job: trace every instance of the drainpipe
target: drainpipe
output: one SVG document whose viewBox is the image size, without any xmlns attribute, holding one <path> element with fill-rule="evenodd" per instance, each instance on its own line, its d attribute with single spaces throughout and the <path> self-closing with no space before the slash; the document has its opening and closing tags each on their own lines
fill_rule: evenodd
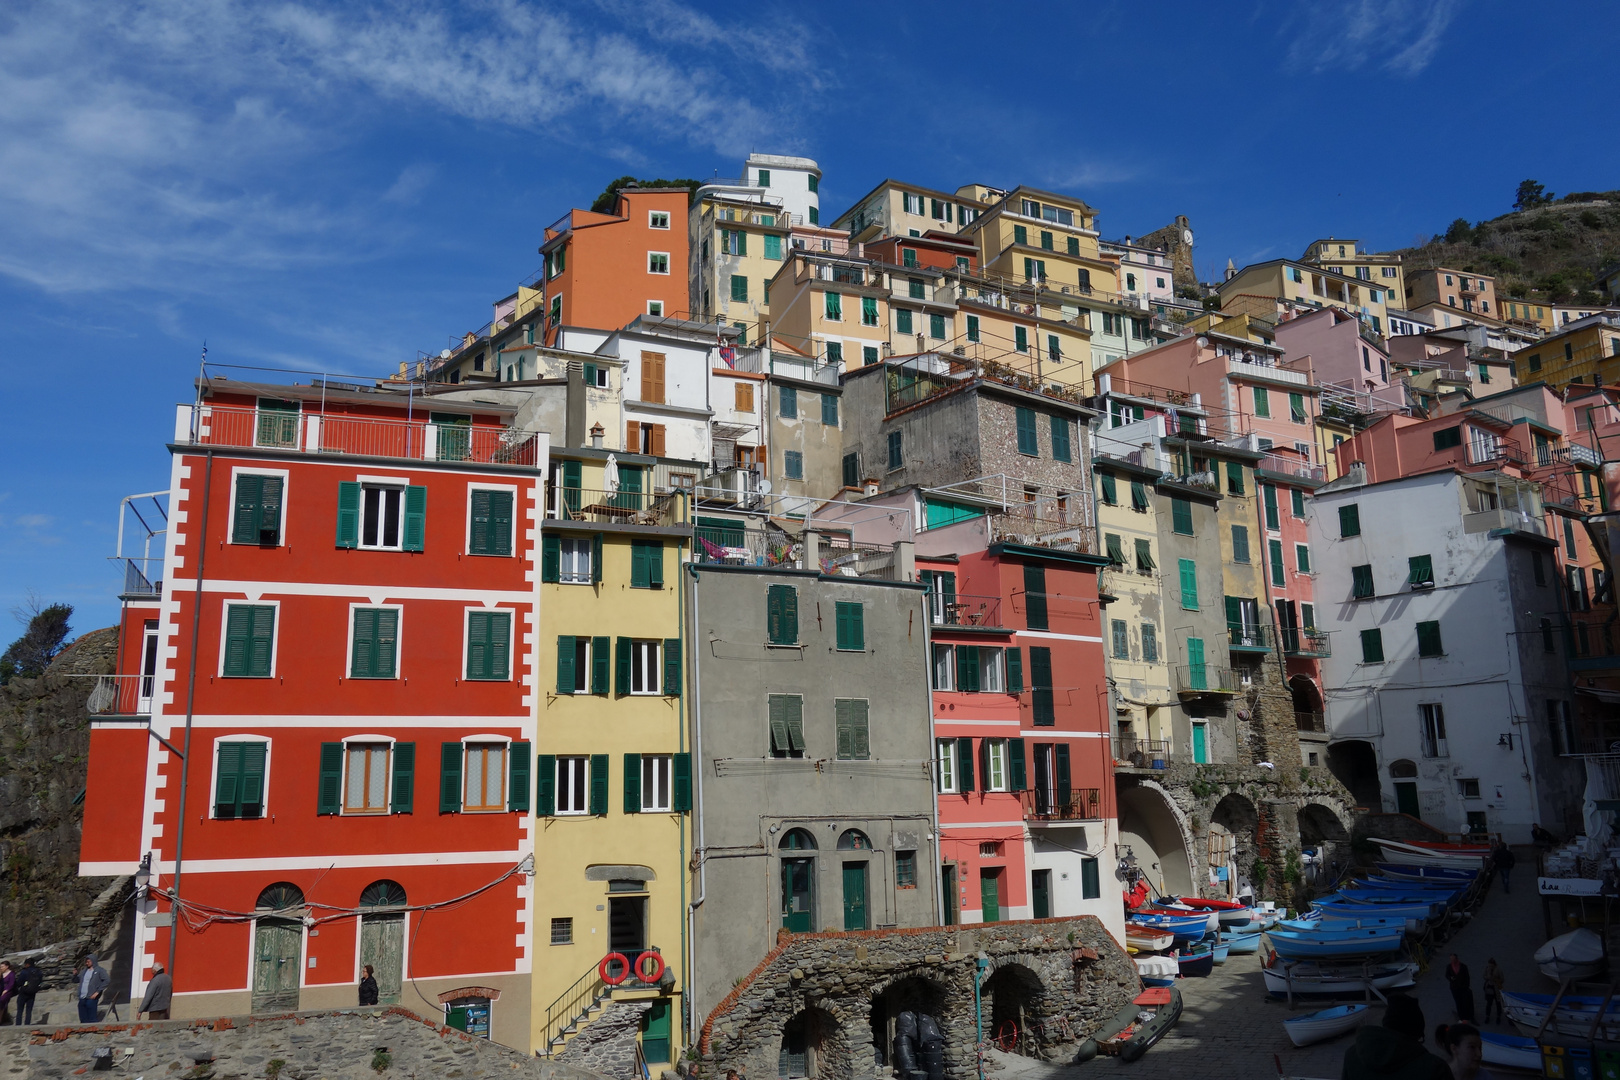
<svg viewBox="0 0 1620 1080">
<path fill-rule="evenodd" d="M 209 449 L 206 456 L 196 587 L 194 597 L 188 680 L 188 688 L 181 770 L 175 862 L 170 909 L 171 923 L 166 970 L 173 973 L 179 923 L 178 915 L 185 829 L 197 669 L 197 650 L 200 627 L 200 611 L 203 600 L 204 572 L 207 548 L 211 479 L 214 451 Z"/>
<path fill-rule="evenodd" d="M 943 838 L 941 833 L 937 781 L 933 771 L 937 767 L 938 745 L 936 722 L 936 705 L 932 683 L 932 634 L 930 590 L 922 596 L 925 659 L 927 670 L 929 733 L 928 749 L 930 754 L 928 770 L 931 799 L 935 872 L 943 870 Z M 936 872 L 934 879 L 936 896 L 935 913 L 936 925 L 944 926 L 944 897 L 942 872 Z M 954 905 L 956 901 L 954 894 L 949 900 Z"/>
<path fill-rule="evenodd" d="M 697 588 L 700 578 L 696 562 L 691 562 L 686 567 L 692 583 L 693 596 L 691 605 L 693 626 L 692 673 L 692 702 L 691 706 L 694 770 L 693 856 L 697 863 L 698 881 L 696 892 L 687 907 L 685 931 L 688 943 L 696 939 L 693 927 L 695 911 L 706 899 L 706 870 L 703 820 L 703 771 L 701 744 L 701 665 L 695 648 L 698 628 L 701 624 Z M 687 1046 L 694 1045 L 698 1019 L 692 1004 L 692 989 L 696 984 L 695 961 L 696 950 L 689 948 L 687 959 Z"/>
<path fill-rule="evenodd" d="M 982 1011 L 982 997 L 981 993 L 984 976 L 988 966 L 987 958 L 981 953 L 975 960 L 974 995 L 976 1024 L 976 1046 L 982 1045 L 984 1038 Z M 984 1080 L 983 1058 L 982 1053 L 976 1053 L 978 1080 Z"/>
<path fill-rule="evenodd" d="M 680 951 L 685 981 L 682 987 L 683 1011 L 690 1014 L 691 1010 L 690 987 L 690 941 L 687 920 L 683 917 L 680 928 L 681 936 Z M 685 871 L 686 855 L 686 815 L 681 815 L 678 824 L 678 842 L 681 870 L 679 874 L 681 903 L 683 913 L 687 908 L 686 899 L 687 875 Z M 678 706 L 678 752 L 686 753 L 686 694 L 681 694 Z M 687 637 L 684 619 L 684 589 L 677 590 L 678 638 L 683 639 Z M 677 566 L 682 565 L 680 556 L 684 549 L 684 537 L 677 539 Z M 684 509 L 685 501 L 684 493 L 680 498 Z"/>
</svg>

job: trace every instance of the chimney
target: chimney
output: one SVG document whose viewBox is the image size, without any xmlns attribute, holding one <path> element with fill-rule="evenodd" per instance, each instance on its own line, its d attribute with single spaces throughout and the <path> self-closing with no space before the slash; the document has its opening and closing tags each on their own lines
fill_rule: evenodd
<svg viewBox="0 0 1620 1080">
<path fill-rule="evenodd" d="M 602 449 L 603 445 L 605 430 L 599 422 L 593 424 L 590 430 L 590 435 L 593 449 Z"/>
<path fill-rule="evenodd" d="M 397 378 L 402 381 L 407 378 L 407 362 L 400 361 Z"/>
</svg>

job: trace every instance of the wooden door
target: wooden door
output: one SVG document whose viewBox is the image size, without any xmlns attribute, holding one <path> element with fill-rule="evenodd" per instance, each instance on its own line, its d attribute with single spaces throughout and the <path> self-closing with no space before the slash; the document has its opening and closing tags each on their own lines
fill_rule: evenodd
<svg viewBox="0 0 1620 1080">
<path fill-rule="evenodd" d="M 782 865 L 783 927 L 793 932 L 811 932 L 813 925 L 813 905 L 812 901 L 813 859 L 784 859 Z"/>
<path fill-rule="evenodd" d="M 999 885 L 1000 871 L 981 871 L 981 897 L 982 921 L 987 923 L 1000 921 Z"/>
<path fill-rule="evenodd" d="M 1406 814 L 1416 818 L 1421 818 L 1420 808 L 1416 784 L 1412 782 L 1396 782 L 1394 786 L 1397 800 L 1397 808 L 1399 813 Z"/>
<path fill-rule="evenodd" d="M 844 930 L 868 930 L 867 879 L 868 864 L 864 862 L 844 863 L 842 870 L 843 886 Z"/>
<path fill-rule="evenodd" d="M 670 999 L 661 998 L 654 1001 L 645 1015 L 641 1042 L 644 1060 L 650 1064 L 670 1062 Z"/>
<path fill-rule="evenodd" d="M 956 865 L 947 863 L 941 867 L 941 883 L 943 902 L 944 925 L 957 925 L 961 900 L 958 890 Z"/>
<path fill-rule="evenodd" d="M 1051 870 L 1037 870 L 1032 872 L 1032 893 L 1033 915 L 1034 919 L 1043 919 L 1051 917 L 1050 887 L 1051 875 Z"/>
<path fill-rule="evenodd" d="M 378 916 L 364 916 L 361 928 L 361 965 L 373 965 L 378 987 L 378 1003 L 384 1005 L 399 1004 L 401 997 L 403 976 L 404 914 Z"/>
<path fill-rule="evenodd" d="M 1193 761 L 1200 764 L 1208 762 L 1207 736 L 1205 724 L 1196 722 L 1192 725 L 1193 747 Z"/>
<path fill-rule="evenodd" d="M 256 921 L 254 936 L 254 964 L 251 1008 L 253 1012 L 293 1010 L 299 1007 L 300 970 L 302 927 L 298 921 L 262 917 Z"/>
</svg>

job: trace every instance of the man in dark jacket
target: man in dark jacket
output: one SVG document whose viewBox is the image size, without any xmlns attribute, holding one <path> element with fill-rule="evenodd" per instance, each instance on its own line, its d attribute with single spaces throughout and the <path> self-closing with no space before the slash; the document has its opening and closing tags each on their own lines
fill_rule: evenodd
<svg viewBox="0 0 1620 1080">
<path fill-rule="evenodd" d="M 1452 1080 L 1451 1068 L 1443 1059 L 1427 1051 L 1422 1044 L 1426 1022 L 1416 999 L 1403 995 L 1392 995 L 1389 1000 L 1381 1026 L 1363 1026 L 1359 1030 L 1355 1041 L 1345 1054 L 1341 1080 Z"/>
<path fill-rule="evenodd" d="M 109 975 L 98 963 L 96 954 L 89 954 L 79 970 L 77 993 L 79 1018 L 81 1023 L 93 1024 L 99 1022 L 99 1010 L 103 994 L 109 983 Z"/>
<path fill-rule="evenodd" d="M 16 1005 L 16 1022 L 20 1025 L 31 1024 L 35 998 L 42 985 L 42 973 L 31 957 L 24 960 L 23 965 L 17 977 Z"/>
<path fill-rule="evenodd" d="M 166 971 L 162 963 L 158 962 L 153 965 L 154 974 L 148 985 L 135 1017 L 144 1012 L 149 1020 L 165 1020 L 170 1018 L 170 1013 L 172 994 L 172 980 Z"/>
<path fill-rule="evenodd" d="M 1506 842 L 1499 840 L 1493 854 L 1494 864 L 1501 877 L 1505 893 L 1510 892 L 1510 874 L 1516 862 L 1515 856 Z"/>
</svg>

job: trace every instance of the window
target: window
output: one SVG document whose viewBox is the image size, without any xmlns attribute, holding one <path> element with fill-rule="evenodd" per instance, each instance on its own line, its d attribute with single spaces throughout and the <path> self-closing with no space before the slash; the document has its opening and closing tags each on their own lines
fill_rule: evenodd
<svg viewBox="0 0 1620 1080">
<path fill-rule="evenodd" d="M 260 398 L 257 403 L 257 417 L 254 446 L 265 447 L 296 448 L 299 442 L 300 403 L 294 401 Z"/>
<path fill-rule="evenodd" d="M 1030 646 L 1030 689 L 1032 701 L 1032 721 L 1035 726 L 1055 726 L 1055 716 L 1051 653 L 1051 648 L 1042 646 Z"/>
<path fill-rule="evenodd" d="M 1371 564 L 1363 564 L 1352 567 L 1352 598 L 1360 600 L 1373 597 L 1375 593 Z"/>
<path fill-rule="evenodd" d="M 754 389 L 751 384 L 739 383 L 734 386 L 734 409 L 739 412 L 752 413 L 754 408 Z"/>
<path fill-rule="evenodd" d="M 1409 573 L 1408 584 L 1413 588 L 1433 587 L 1435 581 L 1432 566 L 1432 556 L 1426 555 L 1409 557 Z"/>
<path fill-rule="evenodd" d="M 837 395 L 824 393 L 820 396 L 821 412 L 821 422 L 825 425 L 836 427 L 839 425 L 839 399 Z"/>
<path fill-rule="evenodd" d="M 844 455 L 842 459 L 842 481 L 844 487 L 858 487 L 860 484 L 859 453 L 852 452 Z"/>
<path fill-rule="evenodd" d="M 787 480 L 803 480 L 803 453 L 798 451 L 784 451 L 784 475 Z"/>
<path fill-rule="evenodd" d="M 798 416 L 797 393 L 796 388 L 789 386 L 781 386 L 779 390 L 779 417 L 796 420 Z"/>
<path fill-rule="evenodd" d="M 1547 582 L 1545 569 L 1546 565 L 1544 556 L 1541 551 L 1534 551 L 1532 555 L 1532 559 L 1535 585 L 1545 586 Z"/>
<path fill-rule="evenodd" d="M 778 261 L 782 260 L 782 239 L 779 235 L 769 234 L 764 237 L 764 257 L 769 260 Z M 768 280 L 766 286 L 768 290 Z"/>
<path fill-rule="evenodd" d="M 509 662 L 511 633 L 511 611 L 468 611 L 466 665 L 466 678 L 470 680 L 489 681 L 502 681 L 510 678 Z"/>
<path fill-rule="evenodd" d="M 877 301 L 875 297 L 863 297 L 861 323 L 865 326 L 879 326 L 879 319 Z"/>
<path fill-rule="evenodd" d="M 1417 623 L 1418 652 L 1420 657 L 1436 657 L 1444 655 L 1441 638 L 1440 625 L 1438 621 L 1423 621 Z"/>
<path fill-rule="evenodd" d="M 833 292 L 826 292 L 824 302 L 824 315 L 827 320 L 836 321 L 841 321 L 841 294 Z"/>
<path fill-rule="evenodd" d="M 1194 611 L 1199 610 L 1196 564 L 1192 559 L 1178 559 L 1180 591 L 1180 601 L 1182 609 Z"/>
<path fill-rule="evenodd" d="M 1540 622 L 1540 630 L 1544 652 L 1551 653 L 1556 652 L 1556 648 L 1553 623 L 1550 619 L 1542 618 Z"/>
<path fill-rule="evenodd" d="M 1269 399 L 1269 393 L 1266 387 L 1253 387 L 1253 395 L 1254 413 L 1256 417 L 1270 418 Z"/>
<path fill-rule="evenodd" d="M 1350 504 L 1339 507 L 1339 518 L 1341 539 L 1361 535 L 1361 526 L 1359 518 L 1359 504 Z"/>
<path fill-rule="evenodd" d="M 1043 230 L 1040 233 L 1040 247 L 1045 250 L 1049 251 L 1054 250 L 1054 235 L 1051 231 Z"/>
<path fill-rule="evenodd" d="M 1081 859 L 1082 899 L 1097 899 L 1101 897 L 1099 859 L 1087 857 Z"/>
<path fill-rule="evenodd" d="M 343 814 L 387 814 L 387 791 L 391 746 L 385 742 L 351 742 L 344 745 L 344 787 Z"/>
<path fill-rule="evenodd" d="M 1027 245 L 1028 241 L 1027 232 L 1027 228 L 1022 225 L 1014 225 L 1014 244 L 1019 245 Z"/>
<path fill-rule="evenodd" d="M 839 651 L 864 651 L 864 607 L 862 603 L 839 601 L 835 603 L 836 646 Z"/>
<path fill-rule="evenodd" d="M 1105 552 L 1110 564 L 1116 567 L 1123 567 L 1125 563 L 1122 538 L 1118 534 L 1108 533 L 1104 536 L 1105 544 Z"/>
<path fill-rule="evenodd" d="M 1139 572 L 1148 573 L 1156 568 L 1156 564 L 1151 554 L 1151 541 L 1144 538 L 1138 538 L 1134 540 L 1135 548 L 1136 567 Z"/>
<path fill-rule="evenodd" d="M 1294 488 L 1290 490 L 1293 517 L 1298 520 L 1305 520 L 1307 516 L 1305 495 L 1302 489 Z"/>
<path fill-rule="evenodd" d="M 589 584 L 593 582 L 593 551 L 594 543 L 591 539 L 583 537 L 559 537 L 558 542 L 559 568 L 557 580 L 562 583 Z"/>
<path fill-rule="evenodd" d="M 1004 677 L 1004 650 L 996 647 L 978 647 L 977 667 L 978 691 L 988 693 L 1006 693 L 1006 683 Z"/>
<path fill-rule="evenodd" d="M 1011 790 L 1009 784 L 1007 739 L 984 739 L 983 743 L 985 782 L 985 791 L 1005 792 Z"/>
<path fill-rule="evenodd" d="M 1234 562 L 1243 563 L 1250 563 L 1249 539 L 1247 526 L 1233 525 L 1231 529 Z"/>
<path fill-rule="evenodd" d="M 1117 659 L 1130 659 L 1129 638 L 1128 625 L 1126 620 L 1111 620 L 1112 656 Z"/>
<path fill-rule="evenodd" d="M 1296 543 L 1296 572 L 1303 574 L 1308 574 L 1312 572 L 1309 545 Z"/>
<path fill-rule="evenodd" d="M 669 754 L 643 754 L 639 755 L 627 755 L 627 766 L 631 757 L 640 758 L 635 764 L 635 772 L 627 775 L 633 778 L 639 772 L 638 791 L 632 805 L 639 807 L 639 812 L 670 812 L 675 806 L 672 790 L 674 756 Z"/>
<path fill-rule="evenodd" d="M 1424 757 L 1434 758 L 1448 756 L 1443 706 L 1438 703 L 1419 704 L 1421 724 L 1422 753 Z"/>
<path fill-rule="evenodd" d="M 748 279 L 743 275 L 730 275 L 730 296 L 732 301 L 743 302 L 748 301 Z"/>
<path fill-rule="evenodd" d="M 1026 616 L 1026 624 L 1029 629 L 1049 630 L 1046 590 L 1045 585 L 1045 567 L 1026 563 L 1023 569 Z"/>
<path fill-rule="evenodd" d="M 216 743 L 214 817 L 220 819 L 256 819 L 263 816 L 264 806 L 266 767 L 269 743 L 265 741 L 249 741 L 223 740 Z"/>
<path fill-rule="evenodd" d="M 914 850 L 895 851 L 894 862 L 895 884 L 897 889 L 915 889 L 917 885 L 917 877 L 916 854 Z"/>
<path fill-rule="evenodd" d="M 395 678 L 397 671 L 396 657 L 398 628 L 400 609 L 396 607 L 356 607 L 351 608 L 352 623 L 349 673 L 351 678 Z"/>
<path fill-rule="evenodd" d="M 273 676 L 275 606 L 227 603 L 221 675 L 232 678 L 267 678 Z"/>
<path fill-rule="evenodd" d="M 1361 630 L 1360 635 L 1363 659 L 1363 663 L 1380 663 L 1384 661 L 1384 652 L 1382 643 L 1381 630 L 1377 628 Z"/>
<path fill-rule="evenodd" d="M 1052 455 L 1054 460 L 1062 462 L 1070 462 L 1072 458 L 1070 435 L 1070 424 L 1066 418 L 1053 415 L 1050 420 L 1052 443 Z"/>
<path fill-rule="evenodd" d="M 1476 778 L 1458 778 L 1456 782 L 1458 796 L 1467 799 L 1477 799 L 1481 798 L 1480 780 Z"/>
<path fill-rule="evenodd" d="M 966 317 L 967 332 L 967 339 L 971 342 L 978 342 L 981 340 L 980 335 L 980 321 L 978 316 L 974 315 L 970 315 Z"/>
<path fill-rule="evenodd" d="M 842 760 L 866 760 L 870 758 L 868 719 L 869 702 L 865 699 L 850 699 L 840 698 L 834 701 L 836 741 L 836 757 Z"/>
<path fill-rule="evenodd" d="M 935 644 L 933 648 L 933 690 L 950 691 L 956 689 L 955 672 L 955 646 Z"/>
<path fill-rule="evenodd" d="M 945 339 L 946 333 L 944 316 L 939 314 L 930 314 L 929 333 L 930 337 L 937 340 Z"/>
<path fill-rule="evenodd" d="M 802 727 L 803 696 L 773 694 L 768 697 L 770 740 L 770 749 L 772 757 L 783 758 L 790 757 L 799 758 L 804 756 L 805 745 Z"/>
<path fill-rule="evenodd" d="M 888 468 L 892 470 L 901 468 L 903 464 L 902 441 L 902 431 L 892 431 L 887 435 Z"/>
<path fill-rule="evenodd" d="M 648 272 L 652 274 L 669 275 L 669 253 L 655 252 L 648 252 Z"/>
<path fill-rule="evenodd" d="M 610 645 L 606 636 L 595 638 L 563 635 L 558 637 L 558 694 L 607 694 L 609 689 Z"/>
<path fill-rule="evenodd" d="M 907 334 L 913 333 L 912 313 L 909 309 L 897 308 L 894 311 L 895 327 L 896 333 Z"/>
<path fill-rule="evenodd" d="M 937 785 L 939 793 L 956 793 L 958 789 L 958 765 L 959 753 L 956 739 L 938 739 L 936 743 L 936 763 Z M 971 790 L 971 779 L 969 785 L 962 790 Z M 971 761 L 971 751 L 968 759 Z"/>
<path fill-rule="evenodd" d="M 1146 512 L 1149 507 L 1145 484 L 1141 481 L 1133 480 L 1131 484 L 1132 510 L 1138 512 Z"/>
<path fill-rule="evenodd" d="M 926 288 L 924 280 L 919 278 L 908 278 L 908 294 L 910 298 L 917 299 L 926 299 Z"/>
<path fill-rule="evenodd" d="M 639 640 L 627 641 L 620 638 L 620 653 L 628 667 L 628 679 L 624 678 L 625 673 L 621 670 L 620 691 L 636 695 L 658 695 L 663 693 L 661 663 L 661 642 L 657 640 Z"/>
<path fill-rule="evenodd" d="M 407 486 L 401 485 L 362 484 L 360 488 L 360 529 L 359 548 L 402 550 L 403 519 Z M 343 530 L 344 520 L 343 493 L 340 485 L 339 530 Z"/>
<path fill-rule="evenodd" d="M 1555 755 L 1572 754 L 1579 752 L 1577 734 L 1567 701 L 1549 700 L 1545 703 Z"/>
<path fill-rule="evenodd" d="M 1229 494 L 1238 495 L 1243 495 L 1245 490 L 1243 466 L 1238 462 L 1226 462 L 1227 478 L 1227 490 Z"/>
<path fill-rule="evenodd" d="M 666 230 L 670 228 L 670 217 L 669 213 L 661 211 L 649 211 L 649 228 L 653 229 Z"/>
<path fill-rule="evenodd" d="M 1108 473 L 1099 473 L 1102 502 L 1106 505 L 1117 505 L 1117 485 L 1115 476 Z"/>
<path fill-rule="evenodd" d="M 1460 446 L 1462 441 L 1460 425 L 1433 431 L 1433 445 L 1435 450 L 1439 451 Z"/>
<path fill-rule="evenodd" d="M 1036 415 L 1031 408 L 1015 407 L 1017 447 L 1019 454 L 1038 455 L 1038 437 L 1036 431 Z"/>
<path fill-rule="evenodd" d="M 841 364 L 843 359 L 842 352 L 842 342 L 836 341 L 828 341 L 826 344 L 826 361 L 830 364 Z"/>
<path fill-rule="evenodd" d="M 631 543 L 631 587 L 645 589 L 662 589 L 664 582 L 664 554 L 662 541 L 633 539 Z"/>
<path fill-rule="evenodd" d="M 738 230 L 729 230 L 721 229 L 720 234 L 720 242 L 719 249 L 720 253 L 741 256 L 747 256 L 746 232 Z"/>
<path fill-rule="evenodd" d="M 1307 422 L 1307 416 L 1303 393 L 1289 393 L 1290 407 L 1290 416 L 1292 423 L 1303 424 Z"/>
<path fill-rule="evenodd" d="M 918 195 L 903 193 L 903 209 L 906 214 L 922 215 L 924 211 L 924 196 Z"/>
<path fill-rule="evenodd" d="M 283 505 L 283 478 L 279 476 L 243 473 L 236 476 L 231 543 L 248 544 L 273 547 L 278 546 L 281 534 Z"/>
<path fill-rule="evenodd" d="M 1262 484 L 1261 489 L 1265 515 L 1265 523 L 1268 530 L 1280 530 L 1279 511 L 1275 484 Z"/>
<path fill-rule="evenodd" d="M 1272 585 L 1278 588 L 1286 588 L 1286 568 L 1284 562 L 1283 542 L 1276 539 L 1268 540 L 1268 548 Z"/>
<path fill-rule="evenodd" d="M 875 346 L 868 345 L 862 347 L 863 366 L 867 366 L 878 363 L 879 358 L 879 349 Z"/>
<path fill-rule="evenodd" d="M 573 943 L 573 921 L 571 917 L 550 919 L 550 945 L 567 945 Z"/>
<path fill-rule="evenodd" d="M 475 555 L 511 556 L 513 548 L 513 519 L 514 491 L 473 488 L 469 491 L 470 528 L 468 553 Z"/>
<path fill-rule="evenodd" d="M 769 585 L 767 592 L 768 643 L 774 645 L 797 645 L 799 637 L 796 588 L 789 585 Z"/>
<path fill-rule="evenodd" d="M 1142 623 L 1140 628 L 1142 645 L 1142 661 L 1146 663 L 1158 663 L 1158 653 L 1156 635 L 1156 626 L 1152 623 Z"/>
<path fill-rule="evenodd" d="M 919 264 L 916 250 L 911 248 L 902 248 L 902 266 L 908 268 L 916 268 Z"/>
<path fill-rule="evenodd" d="M 1027 329 L 1022 326 L 1014 326 L 1014 337 L 1015 351 L 1022 352 L 1028 352 L 1028 338 Z"/>
<path fill-rule="evenodd" d="M 1182 498 L 1173 497 L 1171 501 L 1172 507 L 1172 524 L 1174 532 L 1183 535 L 1194 535 L 1192 510 L 1190 501 Z"/>
<path fill-rule="evenodd" d="M 589 759 L 584 756 L 558 756 L 556 760 L 555 811 L 556 815 L 585 815 L 589 810 Z"/>
<path fill-rule="evenodd" d="M 463 796 L 462 811 L 467 812 L 487 812 L 507 810 L 506 786 L 507 776 L 507 743 L 491 743 L 466 743 L 464 749 Z"/>
</svg>

